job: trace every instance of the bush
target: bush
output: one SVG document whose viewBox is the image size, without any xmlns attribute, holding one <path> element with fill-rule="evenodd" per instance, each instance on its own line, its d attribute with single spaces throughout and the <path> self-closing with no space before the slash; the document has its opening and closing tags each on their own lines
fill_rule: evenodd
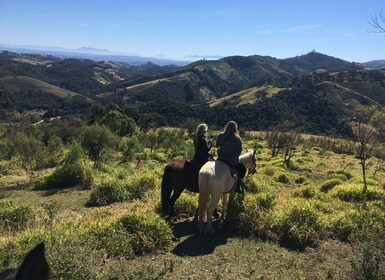
<svg viewBox="0 0 385 280">
<path fill-rule="evenodd" d="M 351 184 L 347 183 L 347 184 L 338 185 L 331 190 L 330 193 L 331 196 L 339 198 L 341 200 L 349 202 L 361 202 L 365 199 L 368 201 L 385 199 L 385 191 L 376 187 L 368 186 L 366 195 L 366 199 L 363 192 L 363 186 L 360 184 Z"/>
<path fill-rule="evenodd" d="M 351 242 L 354 254 L 353 255 L 352 266 L 356 279 L 385 279 L 385 242 L 383 237 L 385 234 L 385 215 L 381 210 L 373 209 L 364 210 L 359 213 L 357 221 L 357 225 L 354 229 L 349 239 Z"/>
<path fill-rule="evenodd" d="M 85 128 L 83 132 L 81 144 L 87 152 L 90 158 L 98 165 L 103 153 L 107 150 L 116 146 L 117 141 L 117 137 L 111 130 L 106 127 L 102 125 L 95 124 Z"/>
<path fill-rule="evenodd" d="M 275 194 L 261 193 L 254 195 L 246 195 L 244 202 L 244 209 L 240 216 L 240 224 L 238 229 L 243 233 L 249 235 L 251 234 L 257 237 L 261 238 L 266 239 L 270 233 L 272 221 L 272 211 L 276 204 L 276 199 Z"/>
<path fill-rule="evenodd" d="M 52 189 L 64 188 L 71 187 L 78 185 L 89 188 L 93 182 L 92 168 L 88 163 L 85 156 L 84 152 L 80 145 L 76 141 L 70 145 L 69 150 L 61 166 L 57 168 L 54 172 L 43 176 L 38 179 L 35 184 L 35 189 L 41 190 Z"/>
<path fill-rule="evenodd" d="M 337 238 L 338 240 L 346 242 L 349 238 L 354 229 L 357 227 L 356 221 L 359 214 L 357 210 L 350 210 L 352 211 L 344 212 L 342 213 L 337 216 L 332 223 L 332 231 L 333 237 Z"/>
<path fill-rule="evenodd" d="M 295 192 L 294 193 L 294 197 L 301 197 L 307 199 L 320 197 L 320 194 L 318 190 L 313 186 L 305 186 Z"/>
<path fill-rule="evenodd" d="M 101 185 L 97 187 L 93 190 L 87 203 L 87 206 L 105 206 L 109 205 L 113 203 L 126 201 L 130 199 L 130 194 L 125 185 L 121 182 L 117 181 L 112 181 L 114 182 L 109 182 Z"/>
<path fill-rule="evenodd" d="M 262 178 L 248 177 L 243 180 L 244 182 L 246 191 L 250 193 L 257 193 L 266 192 L 270 192 L 271 188 L 270 184 L 264 179 Z"/>
<path fill-rule="evenodd" d="M 35 212 L 31 206 L 23 206 L 10 199 L 2 199 L 0 202 L 0 229 L 7 230 L 21 230 L 26 229 L 29 224 L 31 220 L 35 218 Z"/>
<path fill-rule="evenodd" d="M 171 229 L 163 219 L 155 215 L 139 214 L 133 213 L 135 214 L 129 214 L 119 219 L 116 223 L 122 226 L 122 227 L 131 237 L 133 251 L 137 254 L 142 254 L 146 252 L 151 252 L 160 249 L 164 249 L 171 243 L 172 233 Z"/>
<path fill-rule="evenodd" d="M 339 179 L 330 179 L 328 180 L 327 180 L 323 183 L 322 184 L 320 188 L 321 191 L 326 193 L 327 192 L 332 189 L 336 186 L 342 184 L 343 182 Z"/>
<path fill-rule="evenodd" d="M 149 174 L 143 173 L 145 174 L 140 175 L 137 177 L 128 182 L 126 187 L 130 194 L 130 198 L 133 199 L 142 199 L 147 191 L 155 189 L 157 184 L 157 179 L 155 175 Z"/>
<path fill-rule="evenodd" d="M 180 197 L 176 202 L 174 208 L 175 214 L 178 216 L 185 216 L 190 217 L 195 216 L 196 211 L 198 207 L 198 200 L 197 196 L 193 196 L 186 193 L 182 193 Z"/>
<path fill-rule="evenodd" d="M 302 184 L 306 182 L 307 180 L 307 178 L 303 176 L 300 176 L 296 178 L 295 181 L 296 184 Z"/>
<path fill-rule="evenodd" d="M 279 215 L 275 230 L 280 239 L 281 244 L 286 247 L 301 250 L 308 246 L 315 247 L 319 244 L 320 239 L 323 235 L 324 229 L 324 225 L 315 209 L 308 203 L 300 202 L 294 202 L 280 217 Z"/>
<path fill-rule="evenodd" d="M 286 174 L 282 174 L 278 176 L 277 181 L 284 184 L 288 184 L 290 183 L 290 179 L 288 175 Z"/>
<path fill-rule="evenodd" d="M 366 178 L 366 181 L 367 185 L 375 186 L 379 186 L 381 184 L 376 180 L 368 178 Z M 363 183 L 363 178 L 361 177 L 357 177 L 355 178 L 354 178 L 350 180 L 349 179 L 349 183 L 359 184 L 363 185 L 364 181 Z"/>
</svg>

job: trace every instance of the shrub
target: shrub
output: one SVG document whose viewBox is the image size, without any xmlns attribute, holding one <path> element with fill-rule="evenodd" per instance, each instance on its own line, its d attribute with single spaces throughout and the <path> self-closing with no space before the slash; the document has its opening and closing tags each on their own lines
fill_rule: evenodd
<svg viewBox="0 0 385 280">
<path fill-rule="evenodd" d="M 122 226 L 122 227 L 131 237 L 133 251 L 137 254 L 142 254 L 146 252 L 151 252 L 158 249 L 164 249 L 171 243 L 172 233 L 171 229 L 163 219 L 158 216 L 154 215 L 142 214 L 137 214 L 135 213 L 126 215 L 119 219 L 116 223 Z"/>
<path fill-rule="evenodd" d="M 243 205 L 244 209 L 240 216 L 240 222 L 238 230 L 245 234 L 252 234 L 258 237 L 262 238 L 266 238 L 269 234 L 272 222 L 272 210 L 274 209 L 276 202 L 276 198 L 274 194 L 264 193 L 253 195 L 246 195 Z"/>
<path fill-rule="evenodd" d="M 278 176 L 277 181 L 284 184 L 288 184 L 290 183 L 290 179 L 288 175 L 286 174 L 282 174 Z"/>
<path fill-rule="evenodd" d="M 76 141 L 70 145 L 69 150 L 61 166 L 57 168 L 54 172 L 43 176 L 39 178 L 35 184 L 35 189 L 41 190 L 46 189 L 53 189 L 71 187 L 78 185 L 89 188 L 93 182 L 92 169 L 88 163 L 85 156 L 84 152 L 80 145 Z"/>
<path fill-rule="evenodd" d="M 339 185 L 333 188 L 330 192 L 331 196 L 339 198 L 341 200 L 349 202 L 360 202 L 364 200 L 365 199 L 369 201 L 376 200 L 380 200 L 385 199 L 385 191 L 376 187 L 368 186 L 366 197 L 364 196 L 363 187 L 361 184 L 348 184 L 350 183 L 346 184 Z"/>
<path fill-rule="evenodd" d="M 344 241 L 348 241 L 349 237 L 353 231 L 357 226 L 356 221 L 359 214 L 358 211 L 354 210 L 349 210 L 351 211 L 341 213 L 333 220 L 332 225 L 332 232 L 333 236 L 339 240 Z"/>
<path fill-rule="evenodd" d="M 295 192 L 294 191 L 294 196 L 297 197 L 299 197 L 306 198 L 306 199 L 319 197 L 319 191 L 313 186 L 305 186 Z"/>
<path fill-rule="evenodd" d="M 244 179 L 245 188 L 247 192 L 251 193 L 255 193 L 268 192 L 271 190 L 271 187 L 269 183 L 264 179 L 262 178 L 248 177 Z"/>
<path fill-rule="evenodd" d="M 30 206 L 23 206 L 10 199 L 2 199 L 0 202 L 0 229 L 7 230 L 22 230 L 26 228 L 29 224 L 34 217 L 35 219 L 35 214 L 33 208 Z"/>
<path fill-rule="evenodd" d="M 85 128 L 83 132 L 81 144 L 87 152 L 90 158 L 98 165 L 103 153 L 108 149 L 114 147 L 117 141 L 116 135 L 109 129 L 105 126 L 97 124 L 95 124 Z"/>
<path fill-rule="evenodd" d="M 295 181 L 296 184 L 302 184 L 306 182 L 307 180 L 307 178 L 303 176 L 300 176 L 296 178 Z"/>
<path fill-rule="evenodd" d="M 198 198 L 193 196 L 186 193 L 182 193 L 180 197 L 176 202 L 174 208 L 175 214 L 178 216 L 185 216 L 189 217 L 194 216 L 198 207 Z"/>
<path fill-rule="evenodd" d="M 326 193 L 327 192 L 332 189 L 336 186 L 343 183 L 342 182 L 340 179 L 330 179 L 328 180 L 327 180 L 323 183 L 322 184 L 320 188 L 321 191 Z"/>
<path fill-rule="evenodd" d="M 128 182 L 126 187 L 130 194 L 130 198 L 133 199 L 142 199 L 147 191 L 156 189 L 157 181 L 156 176 L 152 174 L 148 174 L 144 173 L 144 174 L 140 175 L 137 177 Z"/>
<path fill-rule="evenodd" d="M 357 225 L 354 229 L 349 239 L 351 242 L 354 254 L 353 255 L 352 264 L 353 270 L 357 279 L 385 279 L 385 271 L 384 267 L 385 263 L 385 242 L 383 237 L 385 234 L 385 215 L 381 210 L 373 209 L 369 209 L 368 211 L 364 210 L 359 213 L 357 221 Z"/>
<path fill-rule="evenodd" d="M 366 181 L 367 185 L 375 186 L 379 186 L 381 184 L 378 181 L 370 178 L 366 178 Z M 350 180 L 349 179 L 349 183 L 360 184 L 362 185 L 364 182 L 363 183 L 363 178 L 361 177 L 357 177 L 355 178 L 354 178 Z"/>
<path fill-rule="evenodd" d="M 114 182 L 109 182 L 101 185 L 97 187 L 93 190 L 87 203 L 87 206 L 105 206 L 109 205 L 113 203 L 126 201 L 130 199 L 130 194 L 126 187 L 121 182 L 117 181 L 112 181 Z"/>
<path fill-rule="evenodd" d="M 319 244 L 320 239 L 323 235 L 324 225 L 315 209 L 308 203 L 300 202 L 294 202 L 286 211 L 279 216 L 275 229 L 280 239 L 282 245 L 290 248 L 303 250 L 306 246 L 315 247 Z"/>
</svg>

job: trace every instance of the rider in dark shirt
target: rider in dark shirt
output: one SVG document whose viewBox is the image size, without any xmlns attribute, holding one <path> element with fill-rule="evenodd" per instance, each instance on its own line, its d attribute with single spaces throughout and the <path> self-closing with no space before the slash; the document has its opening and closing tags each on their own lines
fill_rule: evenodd
<svg viewBox="0 0 385 280">
<path fill-rule="evenodd" d="M 205 135 L 208 129 L 208 127 L 206 124 L 202 123 L 203 124 L 198 125 L 195 138 L 194 139 L 194 143 L 195 151 L 193 159 L 201 165 L 205 164 L 209 159 L 210 158 L 210 154 L 209 152 L 211 148 L 212 142 L 212 138 L 214 137 L 211 137 L 209 141 L 206 140 Z"/>
<path fill-rule="evenodd" d="M 246 168 L 239 160 L 239 156 L 241 155 L 242 147 L 242 140 L 239 135 L 238 128 L 236 122 L 230 121 L 226 126 L 223 132 L 219 134 L 216 141 L 216 145 L 218 148 L 218 159 L 222 159 L 227 161 L 233 164 L 235 169 L 238 174 L 238 180 L 237 185 L 235 191 L 239 193 L 242 193 L 241 187 L 242 181 L 246 173 Z"/>
</svg>

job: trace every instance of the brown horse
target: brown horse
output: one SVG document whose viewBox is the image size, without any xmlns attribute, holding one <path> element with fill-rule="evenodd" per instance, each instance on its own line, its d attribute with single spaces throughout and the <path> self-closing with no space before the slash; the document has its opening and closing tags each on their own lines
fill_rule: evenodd
<svg viewBox="0 0 385 280">
<path fill-rule="evenodd" d="M 187 189 L 192 192 L 199 193 L 198 178 L 199 166 L 191 161 L 187 160 L 174 160 L 168 164 L 165 168 L 162 180 L 161 194 L 162 214 L 165 215 L 174 216 L 174 206 L 176 201 L 184 190 Z"/>
<path fill-rule="evenodd" d="M 47 261 L 45 257 L 45 248 L 44 243 L 40 243 L 35 247 L 25 256 L 23 261 L 21 265 L 18 269 L 9 269 L 4 271 L 0 273 L 0 280 L 46 280 L 50 279 L 50 269 Z"/>
</svg>

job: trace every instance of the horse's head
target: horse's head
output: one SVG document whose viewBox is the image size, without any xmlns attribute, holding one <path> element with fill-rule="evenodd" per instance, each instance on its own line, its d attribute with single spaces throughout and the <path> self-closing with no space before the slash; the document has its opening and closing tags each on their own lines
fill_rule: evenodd
<svg viewBox="0 0 385 280">
<path fill-rule="evenodd" d="M 248 170 L 248 173 L 251 174 L 255 174 L 257 170 L 256 167 L 256 150 L 251 149 L 253 150 L 248 150 L 248 152 L 244 155 L 240 157 L 241 162 L 243 163 Z"/>
<path fill-rule="evenodd" d="M 255 174 L 257 172 L 256 165 L 256 150 L 252 150 L 251 152 L 250 150 L 251 156 L 252 154 L 251 158 L 252 164 L 250 169 L 249 167 L 249 173 L 251 174 Z"/>
<path fill-rule="evenodd" d="M 18 269 L 9 269 L 3 272 L 0 272 L 0 279 L 11 280 L 17 279 L 34 280 L 40 279 L 43 280 L 50 280 L 50 269 L 45 256 L 45 248 L 44 243 L 40 243 L 27 254 L 24 259 L 21 265 Z"/>
</svg>

